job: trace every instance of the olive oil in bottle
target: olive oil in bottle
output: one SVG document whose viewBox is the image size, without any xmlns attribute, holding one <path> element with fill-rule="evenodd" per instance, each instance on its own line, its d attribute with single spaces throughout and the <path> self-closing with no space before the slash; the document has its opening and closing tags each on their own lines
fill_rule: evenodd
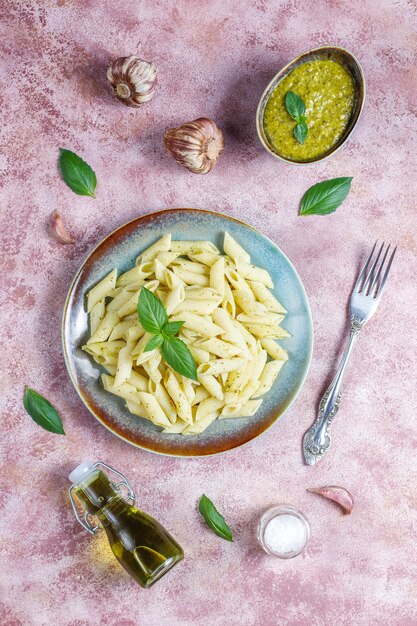
<svg viewBox="0 0 417 626">
<path fill-rule="evenodd" d="M 105 530 L 112 550 L 118 561 L 135 580 L 143 587 L 149 587 L 184 557 L 182 548 L 157 520 L 135 507 L 122 497 L 119 489 L 123 484 L 128 490 L 128 499 L 134 501 L 134 495 L 127 481 L 122 474 L 101 462 L 86 461 L 72 471 L 69 478 L 72 483 L 69 492 L 73 509 L 78 520 L 84 528 L 93 534 L 101 527 Z M 122 480 L 116 484 L 112 482 L 101 467 L 114 472 Z M 85 510 L 84 516 L 79 513 L 73 497 L 73 491 Z M 93 527 L 90 521 L 92 515 L 98 519 L 99 524 Z"/>
</svg>

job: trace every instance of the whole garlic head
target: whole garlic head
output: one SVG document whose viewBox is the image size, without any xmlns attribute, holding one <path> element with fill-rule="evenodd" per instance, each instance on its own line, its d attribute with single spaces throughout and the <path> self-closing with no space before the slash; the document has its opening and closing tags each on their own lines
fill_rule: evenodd
<svg viewBox="0 0 417 626">
<path fill-rule="evenodd" d="M 185 167 L 194 173 L 201 174 L 208 173 L 215 165 L 220 154 L 224 147 L 224 141 L 222 132 L 213 121 L 207 118 L 200 118 L 184 124 L 177 128 L 167 129 L 164 136 L 164 145 L 167 150 L 179 164 Z"/>
<path fill-rule="evenodd" d="M 151 100 L 155 92 L 157 71 L 155 64 L 142 60 L 135 56 L 129 56 L 120 58 L 113 62 L 109 68 L 107 73 L 107 77 L 114 90 L 116 97 L 127 106 L 134 107 L 139 107 L 143 104 Z"/>
</svg>

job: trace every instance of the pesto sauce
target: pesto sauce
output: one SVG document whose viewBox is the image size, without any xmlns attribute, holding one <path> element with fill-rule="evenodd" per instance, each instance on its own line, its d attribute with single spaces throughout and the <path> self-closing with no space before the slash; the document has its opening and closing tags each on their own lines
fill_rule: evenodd
<svg viewBox="0 0 417 626">
<path fill-rule="evenodd" d="M 272 149 L 280 155 L 295 161 L 306 161 L 326 153 L 341 139 L 348 124 L 353 110 L 355 94 L 355 86 L 352 76 L 341 64 L 330 60 L 317 60 L 304 63 L 297 67 L 284 78 L 271 93 L 264 110 L 263 124 L 266 137 Z M 287 111 L 285 105 L 285 94 L 291 90 L 301 97 L 306 106 L 308 133 L 305 143 L 301 145 L 295 138 L 293 132 L 296 124 Z"/>
</svg>

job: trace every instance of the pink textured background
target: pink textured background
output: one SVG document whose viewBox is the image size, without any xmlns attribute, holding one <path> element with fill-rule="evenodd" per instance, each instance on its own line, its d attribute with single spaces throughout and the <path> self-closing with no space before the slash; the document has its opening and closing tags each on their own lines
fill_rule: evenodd
<svg viewBox="0 0 417 626">
<path fill-rule="evenodd" d="M 2 189 L 1 308 L 1 526 L 0 623 L 5 626 L 147 626 L 406 625 L 417 624 L 416 369 L 416 210 L 415 206 L 416 4 L 410 0 L 231 2 L 148 1 L 23 0 L 4 2 L 0 29 L 2 110 L 0 172 Z M 255 442 L 219 457 L 185 460 L 157 457 L 114 439 L 83 407 L 68 379 L 60 349 L 60 314 L 71 278 L 89 250 L 107 233 L 137 215 L 175 205 L 215 209 L 247 221 L 274 239 L 294 262 L 306 286 L 314 317 L 315 347 L 310 375 L 298 399 L 279 424 Z M 305 168 L 285 166 L 265 153 L 256 137 L 254 120 L 257 101 L 267 82 L 280 67 L 309 46 L 328 43 L 344 44 L 360 58 L 366 75 L 368 92 L 364 113 L 349 145 L 328 162 Z M 139 589 L 111 558 L 103 537 L 91 538 L 75 523 L 66 494 L 68 472 L 85 457 L 103 460 L 125 472 L 137 492 L 139 505 L 163 521 L 185 548 L 187 559 L 149 591 Z M 339 354 L 346 329 L 345 305 L 357 266 L 376 237 L 398 243 L 399 251 L 380 311 L 361 337 L 347 380 L 342 408 L 334 424 L 332 452 L 314 469 L 302 465 L 300 438 L 315 417 L 317 402 Z M 226 147 L 216 170 L 201 178 L 179 168 L 160 147 L 164 128 L 204 115 L 213 117 L 225 134 Z M 265 508 L 282 500 L 303 508 L 312 523 L 312 539 L 304 556 L 283 563 L 261 553 L 254 538 L 257 519 Z M 158 64 L 160 85 L 153 101 L 140 110 L 129 110 L 112 99 L 104 74 L 111 59 L 133 53 Z M 297 206 L 303 192 L 318 179 L 353 175 L 351 195 L 335 214 L 325 217 L 297 217 Z M 98 177 L 97 200 L 77 197 L 62 183 L 56 170 L 59 146 L 76 150 L 94 167 Z M 26 383 L 45 394 L 64 415 L 66 438 L 45 433 L 24 413 L 21 397 Z M 204 528 L 194 507 L 203 490 L 216 501 L 235 531 L 235 543 L 226 543 Z M 356 505 L 351 517 L 344 517 L 335 506 L 304 491 L 308 486 L 343 484 L 354 494 Z M 49 216 L 57 208 L 80 239 L 76 245 L 65 247 L 54 240 L 48 229 Z"/>
</svg>

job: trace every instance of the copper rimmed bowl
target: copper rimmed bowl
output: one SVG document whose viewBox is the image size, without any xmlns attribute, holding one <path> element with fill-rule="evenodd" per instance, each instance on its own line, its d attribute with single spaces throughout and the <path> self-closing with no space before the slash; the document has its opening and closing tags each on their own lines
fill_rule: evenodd
<svg viewBox="0 0 417 626">
<path fill-rule="evenodd" d="M 70 287 L 64 309 L 62 331 L 65 362 L 72 382 L 82 401 L 92 414 L 111 432 L 132 445 L 157 453 L 178 456 L 195 456 L 215 454 L 237 447 L 253 439 L 269 428 L 286 410 L 294 400 L 304 381 L 310 364 L 313 336 L 311 316 L 306 294 L 296 270 L 282 251 L 269 239 L 248 225 L 221 214 L 195 209 L 171 209 L 140 217 L 122 226 L 109 235 L 91 252 L 78 271 Z M 173 238 L 190 240 L 209 239 L 221 249 L 225 229 L 251 254 L 253 263 L 268 269 L 277 288 L 275 292 L 288 311 L 284 326 L 292 336 L 279 343 L 288 351 L 289 358 L 270 392 L 264 396 L 264 401 L 255 417 L 217 420 L 202 434 L 191 436 L 162 434 L 160 429 L 147 420 L 131 414 L 125 407 L 123 400 L 105 391 L 101 384 L 100 375 L 103 371 L 81 348 L 88 338 L 88 322 L 85 304 L 86 293 L 112 269 L 117 268 L 120 273 L 132 267 L 138 254 L 166 233 L 171 233 Z"/>
<path fill-rule="evenodd" d="M 359 62 L 353 54 L 344 48 L 331 45 L 327 45 L 311 49 L 301 54 L 279 71 L 269 83 L 263 93 L 259 102 L 256 114 L 256 123 L 258 136 L 265 149 L 273 156 L 285 162 L 297 165 L 306 165 L 326 160 L 337 152 L 346 142 L 352 133 L 360 117 L 364 104 L 366 91 L 364 74 Z M 345 68 L 353 78 L 355 89 L 355 95 L 352 114 L 345 130 L 341 138 L 331 149 L 324 153 L 308 160 L 297 160 L 288 158 L 280 154 L 269 142 L 265 133 L 263 121 L 265 108 L 271 94 L 282 80 L 297 67 L 307 62 L 315 60 L 329 60 L 337 62 Z"/>
</svg>

